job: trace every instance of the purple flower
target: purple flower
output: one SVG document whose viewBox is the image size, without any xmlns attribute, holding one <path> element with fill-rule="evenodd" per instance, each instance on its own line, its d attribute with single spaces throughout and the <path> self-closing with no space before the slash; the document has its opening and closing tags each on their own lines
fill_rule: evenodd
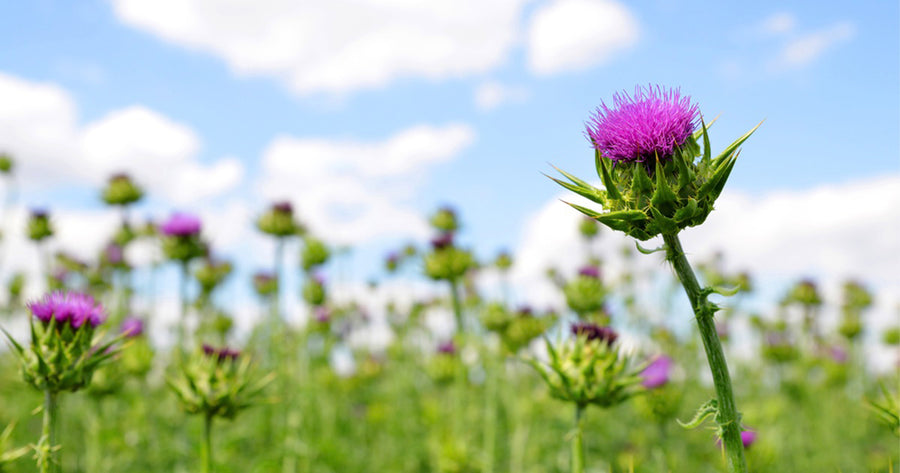
<svg viewBox="0 0 900 473">
<path fill-rule="evenodd" d="M 744 448 L 748 448 L 756 441 L 757 437 L 757 433 L 755 431 L 745 430 L 740 433 L 742 443 Z M 721 447 L 722 442 L 720 438 L 716 438 L 716 445 Z"/>
<path fill-rule="evenodd" d="M 444 232 L 438 237 L 431 240 L 431 244 L 434 249 L 442 249 L 453 245 L 454 236 L 452 232 Z"/>
<path fill-rule="evenodd" d="M 642 371 L 641 375 L 643 379 L 642 384 L 645 388 L 650 389 L 658 388 L 668 383 L 670 372 L 674 364 L 672 359 L 665 355 L 661 355 L 654 358 L 652 362 Z"/>
<path fill-rule="evenodd" d="M 144 332 L 144 322 L 139 318 L 135 317 L 131 317 L 124 320 L 121 325 L 120 332 L 130 338 L 141 336 Z"/>
<path fill-rule="evenodd" d="M 847 351 L 841 347 L 836 345 L 829 348 L 829 355 L 831 359 L 837 363 L 842 364 L 847 362 L 848 356 Z"/>
<path fill-rule="evenodd" d="M 587 277 L 595 279 L 600 279 L 600 272 L 598 267 L 591 265 L 585 267 L 580 268 L 578 274 L 581 276 Z"/>
<path fill-rule="evenodd" d="M 201 222 L 199 218 L 190 214 L 176 212 L 165 222 L 161 225 L 160 230 L 164 235 L 171 236 L 193 236 L 199 234 L 201 229 Z"/>
<path fill-rule="evenodd" d="M 456 349 L 455 345 L 452 340 L 451 340 L 440 343 L 437 348 L 438 353 L 448 355 L 452 355 L 456 353 Z"/>
<path fill-rule="evenodd" d="M 221 363 L 225 361 L 235 361 L 239 357 L 241 353 L 239 350 L 228 348 L 229 347 L 216 348 L 208 344 L 202 344 L 202 350 L 205 355 L 216 359 L 217 362 Z"/>
<path fill-rule="evenodd" d="M 587 322 L 577 322 L 572 325 L 571 330 L 574 336 L 585 336 L 588 341 L 599 340 L 610 346 L 615 342 L 619 335 L 610 327 L 601 327 L 593 323 Z"/>
<path fill-rule="evenodd" d="M 287 201 L 283 201 L 272 204 L 272 210 L 276 212 L 289 215 L 293 215 L 293 208 L 291 202 Z"/>
<path fill-rule="evenodd" d="M 646 89 L 641 87 L 636 87 L 634 95 L 630 97 L 625 91 L 613 95 L 614 108 L 610 108 L 604 103 L 599 106 L 586 125 L 586 133 L 594 148 L 600 151 L 603 156 L 615 162 L 630 162 L 653 163 L 658 158 L 662 161 L 671 158 L 676 147 L 683 145 L 697 126 L 698 106 L 690 103 L 690 97 L 681 95 L 678 89 L 671 90 L 649 85 Z"/>
<path fill-rule="evenodd" d="M 741 438 L 744 448 L 749 448 L 756 440 L 758 434 L 754 431 L 746 430 L 741 432 Z"/>
<path fill-rule="evenodd" d="M 55 320 L 58 325 L 68 323 L 72 328 L 77 330 L 87 322 L 91 327 L 95 327 L 104 322 L 106 317 L 101 305 L 94 300 L 90 295 L 76 292 L 66 292 L 57 291 L 45 295 L 42 299 L 28 303 L 27 307 L 38 320 L 45 323 Z"/>
<path fill-rule="evenodd" d="M 323 306 L 319 306 L 315 308 L 315 320 L 320 323 L 325 324 L 329 322 L 331 318 L 331 314 L 329 309 Z"/>
<path fill-rule="evenodd" d="M 114 265 L 122 263 L 124 258 L 123 251 L 122 247 L 115 243 L 110 243 L 105 249 L 105 254 L 106 258 L 109 263 Z"/>
</svg>

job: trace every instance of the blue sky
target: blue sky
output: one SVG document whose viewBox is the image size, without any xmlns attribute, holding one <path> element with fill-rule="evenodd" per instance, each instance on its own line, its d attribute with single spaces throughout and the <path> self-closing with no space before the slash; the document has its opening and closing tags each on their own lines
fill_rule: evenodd
<svg viewBox="0 0 900 473">
<path fill-rule="evenodd" d="M 414 220 L 447 202 L 460 208 L 466 228 L 463 238 L 487 258 L 500 248 L 522 248 L 539 210 L 556 200 L 560 190 L 541 174 L 555 165 L 582 176 L 593 176 L 591 153 L 581 131 L 590 111 L 617 91 L 648 83 L 678 86 L 697 101 L 706 117 L 721 115 L 712 132 L 713 146 L 722 147 L 764 118 L 767 122 L 747 144 L 726 190 L 759 202 L 776 195 L 872 182 L 898 174 L 900 128 L 897 2 L 713 2 L 662 0 L 629 4 L 605 0 L 377 2 L 230 2 L 230 9 L 209 0 L 135 1 L 137 0 L 6 2 L 0 9 L 1 104 L 26 96 L 25 88 L 48 101 L 29 100 L 0 115 L 0 144 L 22 163 L 20 203 L 78 213 L 100 210 L 96 187 L 113 168 L 145 171 L 153 197 L 136 213 L 160 216 L 175 208 L 231 217 L 243 230 L 224 247 L 235 254 L 248 244 L 253 218 L 274 198 L 291 198 L 316 232 L 357 246 L 356 266 L 368 278 L 386 249 L 423 236 L 422 223 Z M 72 117 L 50 126 L 45 118 L 62 111 Z M 367 214 L 354 225 L 339 219 Z"/>
</svg>

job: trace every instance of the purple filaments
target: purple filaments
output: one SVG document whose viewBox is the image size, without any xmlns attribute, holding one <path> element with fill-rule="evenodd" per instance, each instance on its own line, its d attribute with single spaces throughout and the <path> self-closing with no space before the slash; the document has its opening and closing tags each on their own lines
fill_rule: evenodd
<svg viewBox="0 0 900 473">
<path fill-rule="evenodd" d="M 65 292 L 57 291 L 46 295 L 42 299 L 28 303 L 27 307 L 35 317 L 42 322 L 48 323 L 54 320 L 57 325 L 68 324 L 74 329 L 78 329 L 86 323 L 94 328 L 105 321 L 106 316 L 101 305 L 94 300 L 90 295 L 76 292 Z"/>
<path fill-rule="evenodd" d="M 640 373 L 643 379 L 641 384 L 647 389 L 655 389 L 663 386 L 669 382 L 671 370 L 674 364 L 673 360 L 669 357 L 665 355 L 659 355 Z"/>
<path fill-rule="evenodd" d="M 595 279 L 600 279 L 600 271 L 598 267 L 592 265 L 590 266 L 585 266 L 579 269 L 578 275 Z"/>
<path fill-rule="evenodd" d="M 617 340 L 618 335 L 611 327 L 601 327 L 593 323 L 587 322 L 577 322 L 572 325 L 571 330 L 575 336 L 582 336 L 586 337 L 587 341 L 591 341 L 598 340 L 604 342 L 610 346 Z"/>
<path fill-rule="evenodd" d="M 241 354 L 239 350 L 233 349 L 227 347 L 217 348 L 207 344 L 203 344 L 202 349 L 203 353 L 208 356 L 214 358 L 219 362 L 230 361 L 235 361 Z"/>
<path fill-rule="evenodd" d="M 456 353 L 456 349 L 455 344 L 451 341 L 446 341 L 438 344 L 437 350 L 439 354 L 449 355 L 453 355 Z"/>
<path fill-rule="evenodd" d="M 144 322 L 139 318 L 135 317 L 131 317 L 124 320 L 121 325 L 120 332 L 127 337 L 131 338 L 141 336 L 144 332 Z"/>
<path fill-rule="evenodd" d="M 272 204 L 272 209 L 276 212 L 289 215 L 293 215 L 293 208 L 292 204 L 288 201 L 284 201 L 280 202 Z"/>
<path fill-rule="evenodd" d="M 431 244 L 434 249 L 442 249 L 453 245 L 453 239 L 454 241 L 453 233 L 449 232 L 445 232 L 438 237 L 431 240 Z"/>
<path fill-rule="evenodd" d="M 690 103 L 690 97 L 681 95 L 678 89 L 664 89 L 659 86 L 636 87 L 634 95 L 630 96 L 626 93 L 616 93 L 613 97 L 614 107 L 610 108 L 604 103 L 599 106 L 586 125 L 586 133 L 592 144 L 603 156 L 615 162 L 631 162 L 654 163 L 658 156 L 660 161 L 668 160 L 673 155 L 675 148 L 684 144 L 697 126 L 698 106 Z"/>
<path fill-rule="evenodd" d="M 174 213 L 169 219 L 160 226 L 160 232 L 167 236 L 193 236 L 199 234 L 201 229 L 201 222 L 199 218 L 193 215 L 184 213 Z"/>
<path fill-rule="evenodd" d="M 325 324 L 329 323 L 331 319 L 331 313 L 329 309 L 323 306 L 320 306 L 315 308 L 315 319 L 318 323 Z"/>
<path fill-rule="evenodd" d="M 111 264 L 119 264 L 124 262 L 124 256 L 122 247 L 119 245 L 114 243 L 110 243 L 105 249 L 105 254 L 107 261 Z"/>
</svg>

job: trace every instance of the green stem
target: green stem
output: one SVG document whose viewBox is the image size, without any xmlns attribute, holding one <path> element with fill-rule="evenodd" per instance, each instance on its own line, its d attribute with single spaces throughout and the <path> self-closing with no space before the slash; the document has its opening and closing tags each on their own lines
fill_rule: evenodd
<svg viewBox="0 0 900 473">
<path fill-rule="evenodd" d="M 212 473 L 212 466 L 211 431 L 213 416 L 207 412 L 204 417 L 204 438 L 201 447 L 202 473 Z"/>
<path fill-rule="evenodd" d="M 713 317 L 716 310 L 715 305 L 707 301 L 707 294 L 702 290 L 686 257 L 676 234 L 668 235 L 663 235 L 666 248 L 666 258 L 672 265 L 688 296 L 697 321 L 718 398 L 718 414 L 716 419 L 721 430 L 729 471 L 733 473 L 747 473 L 747 468 L 741 436 L 741 430 L 729 373 L 722 346 L 718 337 Z"/>
<path fill-rule="evenodd" d="M 188 297 L 188 294 L 189 269 L 187 261 L 181 261 L 180 291 L 180 314 L 178 334 L 178 346 L 183 350 L 185 346 L 187 327 Z"/>
<path fill-rule="evenodd" d="M 574 420 L 575 426 L 574 437 L 572 441 L 571 452 L 571 473 L 584 473 L 585 469 L 585 460 L 583 436 L 583 426 L 582 419 L 585 406 L 578 404 L 575 407 L 575 413 Z"/>
<path fill-rule="evenodd" d="M 483 450 L 484 456 L 483 473 L 493 473 L 495 464 L 495 460 L 497 421 L 497 404 L 498 400 L 497 385 L 499 380 L 495 378 L 500 375 L 498 367 L 494 362 L 492 354 L 485 346 L 484 358 L 485 368 L 485 402 Z"/>
<path fill-rule="evenodd" d="M 459 291 L 459 285 L 457 279 L 451 279 L 450 282 L 451 295 L 452 305 L 458 333 L 464 333 L 463 319 L 461 301 Z"/>
<path fill-rule="evenodd" d="M 274 324 L 281 318 L 281 291 L 283 286 L 285 286 L 282 276 L 283 255 L 285 239 L 281 237 L 277 237 L 274 257 L 274 264 L 273 268 L 275 275 L 276 281 L 278 281 L 277 290 L 275 296 L 273 315 L 272 316 L 273 320 L 271 321 L 274 329 Z"/>
<path fill-rule="evenodd" d="M 61 471 L 60 464 L 60 456 L 56 448 L 58 417 L 57 412 L 58 402 L 57 398 L 58 394 L 49 390 L 45 390 L 44 395 L 42 439 L 47 441 L 48 454 L 40 465 L 40 473 L 55 473 Z"/>
</svg>

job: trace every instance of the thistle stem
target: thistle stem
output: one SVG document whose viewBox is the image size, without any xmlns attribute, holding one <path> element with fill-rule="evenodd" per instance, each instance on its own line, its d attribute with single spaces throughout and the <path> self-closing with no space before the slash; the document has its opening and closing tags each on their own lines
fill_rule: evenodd
<svg viewBox="0 0 900 473">
<path fill-rule="evenodd" d="M 189 272 L 188 261 L 181 261 L 180 289 L 180 313 L 178 333 L 178 346 L 183 349 L 185 346 L 187 327 L 188 295 L 187 296 L 188 288 Z"/>
<path fill-rule="evenodd" d="M 60 456 L 56 449 L 57 427 L 57 406 L 58 408 L 57 398 L 58 394 L 48 389 L 44 393 L 42 440 L 46 439 L 47 443 L 48 453 L 41 464 L 40 473 L 56 473 L 61 471 Z"/>
<path fill-rule="evenodd" d="M 211 473 L 212 471 L 211 427 L 214 418 L 210 413 L 206 413 L 204 417 L 204 437 L 201 449 L 202 473 Z"/>
<path fill-rule="evenodd" d="M 452 305 L 458 333 L 464 333 L 463 317 L 458 280 L 456 279 L 451 279 L 449 282 L 450 284 Z"/>
<path fill-rule="evenodd" d="M 571 448 L 571 473 L 584 473 L 585 469 L 585 460 L 583 436 L 583 426 L 582 419 L 585 406 L 576 403 L 575 409 L 574 422 L 575 426 L 574 435 Z"/>
<path fill-rule="evenodd" d="M 666 257 L 674 269 L 689 299 L 697 321 L 718 398 L 718 414 L 716 419 L 721 430 L 729 471 L 733 473 L 747 473 L 747 468 L 741 436 L 740 421 L 736 407 L 731 381 L 724 353 L 714 323 L 715 306 L 707 301 L 707 296 L 703 291 L 686 257 L 676 234 L 663 234 L 666 247 Z"/>
</svg>

